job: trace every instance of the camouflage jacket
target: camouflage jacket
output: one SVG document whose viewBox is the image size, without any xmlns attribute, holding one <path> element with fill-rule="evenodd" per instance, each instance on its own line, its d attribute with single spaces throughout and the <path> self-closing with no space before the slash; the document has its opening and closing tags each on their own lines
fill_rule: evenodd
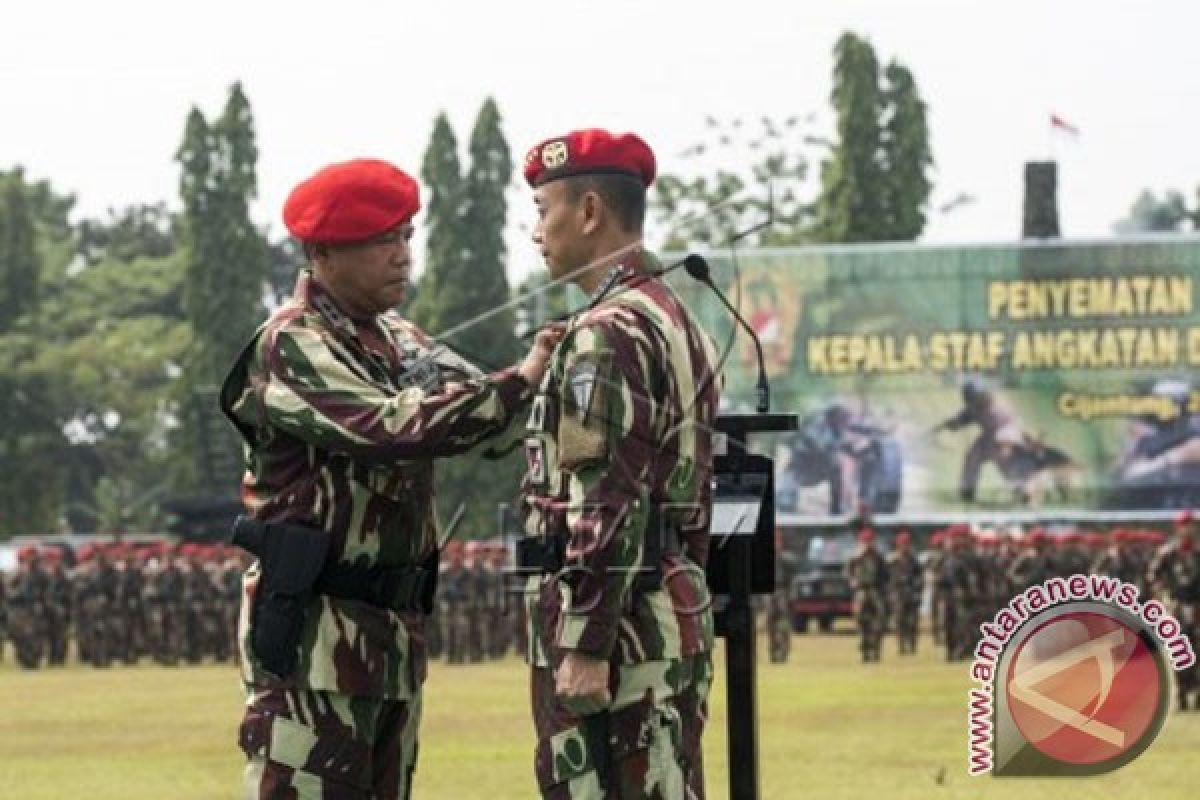
<svg viewBox="0 0 1200 800">
<path fill-rule="evenodd" d="M 221 405 L 246 440 L 247 465 L 241 496 L 248 513 L 259 520 L 317 527 L 332 534 L 330 560 L 362 566 L 405 567 L 423 562 L 436 548 L 432 458 L 459 453 L 503 429 L 533 392 L 513 367 L 486 377 L 462 362 L 455 365 L 464 376 L 449 392 L 415 380 L 421 358 L 430 354 L 431 339 L 391 311 L 366 322 L 350 320 L 308 272 L 302 272 L 292 299 L 270 317 L 243 352 L 222 387 Z M 298 672 L 283 685 L 363 696 L 404 697 L 421 683 L 425 673 L 424 620 L 420 613 L 398 613 L 349 600 L 317 595 L 305 619 Z M 251 647 L 250 610 L 260 573 L 257 562 L 245 573 L 239 634 L 242 641 L 242 677 L 255 686 L 281 686 L 260 668 Z"/>
<path fill-rule="evenodd" d="M 886 560 L 889 589 L 893 596 L 904 598 L 919 598 L 924 586 L 924 573 L 918 558 L 910 551 L 906 553 L 895 551 L 888 555 Z"/>
<path fill-rule="evenodd" d="M 845 569 L 845 574 L 851 586 L 856 592 L 881 591 L 885 590 L 889 584 L 889 578 L 888 565 L 881 553 L 873 547 L 868 547 L 855 554 L 847 563 Z"/>
<path fill-rule="evenodd" d="M 713 621 L 703 569 L 707 556 L 712 469 L 711 427 L 715 419 L 719 390 L 714 347 L 667 285 L 643 274 L 658 267 L 654 257 L 642 253 L 626 261 L 602 300 L 578 317 L 563 340 L 535 398 L 527 427 L 523 512 L 527 535 L 564 542 L 567 567 L 557 575 L 532 576 L 527 599 L 530 664 L 555 667 L 567 649 L 622 665 L 682 657 L 711 650 Z M 654 516 L 677 533 L 664 548 L 660 564 L 643 564 L 643 553 Z M 664 578 L 660 589 L 633 591 L 635 575 L 643 567 L 659 567 Z"/>
</svg>

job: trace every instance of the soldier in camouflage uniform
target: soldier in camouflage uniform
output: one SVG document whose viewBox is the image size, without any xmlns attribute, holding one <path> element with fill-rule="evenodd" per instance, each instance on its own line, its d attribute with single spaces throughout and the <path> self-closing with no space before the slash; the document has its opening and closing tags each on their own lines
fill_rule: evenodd
<svg viewBox="0 0 1200 800">
<path fill-rule="evenodd" d="M 922 567 L 911 546 L 911 536 L 908 531 L 901 531 L 895 538 L 895 550 L 889 554 L 887 561 L 888 584 L 899 654 L 916 654 L 920 605 L 924 586 L 924 575 Z"/>
<path fill-rule="evenodd" d="M 639 137 L 589 129 L 546 141 L 529 150 L 524 171 L 540 215 L 533 236 L 554 279 L 574 281 L 591 299 L 588 308 L 575 317 L 534 402 L 527 426 L 523 564 L 533 570 L 527 593 L 533 714 L 537 741 L 534 764 L 540 793 L 547 798 L 704 798 L 701 740 L 712 673 L 713 621 L 705 577 L 712 470 L 711 433 L 719 390 L 714 347 L 675 295 L 655 274 L 660 265 L 641 245 L 646 189 L 654 178 L 654 155 Z"/>
<path fill-rule="evenodd" d="M 117 575 L 110 562 L 109 554 L 103 546 L 98 545 L 91 554 L 87 569 L 79 576 L 77 605 L 79 611 L 77 626 L 77 637 L 80 651 L 94 667 L 108 667 L 114 655 L 113 644 L 121 639 L 120 633 L 123 622 L 116 616 L 116 591 Z"/>
<path fill-rule="evenodd" d="M 1009 581 L 1015 592 L 1022 592 L 1055 576 L 1057 567 L 1046 532 L 1039 528 L 1033 528 L 1025 538 L 1026 549 L 1015 558 L 1009 570 Z"/>
<path fill-rule="evenodd" d="M 775 576 L 775 587 L 767 602 L 766 621 L 769 659 L 771 663 L 786 663 L 789 655 L 792 635 L 789 586 L 791 577 L 785 558 L 786 554 L 777 535 L 776 541 Z"/>
<path fill-rule="evenodd" d="M 130 545 L 126 545 L 117 550 L 115 568 L 116 576 L 114 612 L 120 619 L 121 638 L 114 646 L 114 657 L 127 664 L 134 664 L 145 650 L 145 625 L 142 604 L 142 585 L 144 577 L 137 549 Z"/>
<path fill-rule="evenodd" d="M 48 549 L 46 553 L 45 563 L 44 605 L 47 652 L 47 664 L 51 666 L 63 666 L 66 662 L 68 651 L 68 637 L 71 621 L 72 595 L 70 582 L 63 563 L 63 552 L 58 549 Z"/>
<path fill-rule="evenodd" d="M 944 629 L 943 622 L 945 615 L 945 587 L 942 578 L 943 573 L 942 566 L 945 559 L 945 531 L 939 530 L 932 533 L 929 540 L 930 547 L 926 567 L 930 588 L 930 619 L 932 639 L 936 646 L 944 643 Z"/>
<path fill-rule="evenodd" d="M 1184 511 L 1176 520 L 1176 538 L 1174 542 L 1163 545 L 1148 567 L 1148 579 L 1156 598 L 1160 600 L 1180 624 L 1182 635 L 1189 637 L 1194 652 L 1200 644 L 1200 561 L 1200 548 L 1198 548 L 1196 524 L 1191 511 Z M 1175 671 L 1176 695 L 1180 711 L 1188 711 L 1190 695 L 1200 692 L 1200 665 L 1194 664 L 1186 669 Z M 1200 711 L 1200 696 L 1195 707 Z"/>
<path fill-rule="evenodd" d="M 214 580 L 217 588 L 219 621 L 217 660 L 223 662 L 233 658 L 237 650 L 237 622 L 240 604 L 242 577 L 244 566 L 234 551 L 223 547 L 218 550 Z"/>
<path fill-rule="evenodd" d="M 846 564 L 845 571 L 846 577 L 854 594 L 854 606 L 856 622 L 860 636 L 860 649 L 863 662 L 878 662 L 881 658 L 882 640 L 886 623 L 886 593 L 889 580 L 886 562 L 876 546 L 874 531 L 869 528 L 863 528 L 858 535 L 859 548 Z"/>
<path fill-rule="evenodd" d="M 45 613 L 45 591 L 46 577 L 40 563 L 40 554 L 36 546 L 26 546 L 18 551 L 18 569 L 11 579 L 7 593 L 9 607 L 8 634 L 13 645 L 15 658 L 21 668 L 34 669 L 39 667 L 46 648 Z"/>
<path fill-rule="evenodd" d="M 486 579 L 482 557 L 481 542 L 471 541 L 466 543 L 464 567 L 466 574 L 466 591 L 462 600 L 468 624 L 466 659 L 468 663 L 478 663 L 484 660 L 489 634 L 487 617 L 489 613 Z"/>
<path fill-rule="evenodd" d="M 1109 546 L 1097 555 L 1089 569 L 1092 574 L 1113 576 L 1130 585 L 1139 586 L 1144 580 L 1139 573 L 1144 572 L 1146 565 L 1134 556 L 1131 537 L 1125 529 L 1114 529 L 1111 533 Z"/>
<path fill-rule="evenodd" d="M 1055 574 L 1059 577 L 1068 578 L 1076 574 L 1086 574 L 1090 564 L 1090 559 L 1084 548 L 1084 535 L 1078 531 L 1072 530 L 1060 537 L 1058 541 L 1059 546 L 1052 558 Z"/>
<path fill-rule="evenodd" d="M 504 542 L 494 541 L 488 544 L 486 553 L 487 563 L 487 591 L 491 598 L 492 635 L 488 653 L 492 658 L 503 658 L 512 646 L 512 615 L 511 610 L 515 603 L 511 603 L 505 592 L 505 570 L 508 553 L 504 547 Z"/>
<path fill-rule="evenodd" d="M 424 626 L 437 555 L 432 458 L 457 454 L 502 431 L 531 396 L 560 332 L 543 332 L 522 365 L 485 376 L 461 359 L 434 348 L 435 342 L 391 310 L 405 298 L 411 261 L 412 217 L 419 207 L 415 181 L 383 161 L 360 160 L 328 166 L 293 189 L 284 207 L 284 222 L 302 243 L 311 268 L 301 273 L 292 299 L 276 310 L 242 353 L 221 389 L 221 406 L 247 442 L 247 469 L 241 493 L 248 513 L 262 525 L 243 525 L 241 529 L 262 537 L 260 559 L 245 573 L 240 630 L 243 652 L 241 672 L 249 694 L 238 740 L 249 760 L 246 791 L 258 798 L 408 798 L 415 764 L 426 662 Z M 313 543 L 329 546 L 323 564 L 274 559 L 274 555 L 310 551 Z M 292 550 L 269 546 L 284 539 Z"/>
<path fill-rule="evenodd" d="M 458 540 L 450 540 L 445 547 L 445 558 L 442 563 L 436 604 L 438 611 L 438 619 L 442 628 L 442 640 L 447 664 L 461 664 L 466 662 L 470 632 L 470 623 L 468 606 L 469 576 L 465 566 L 465 544 Z"/>
<path fill-rule="evenodd" d="M 971 531 L 966 525 L 955 525 L 947 530 L 949 545 L 939 578 L 944 588 L 944 607 L 943 628 L 947 661 L 953 661 L 967 659 L 975 644 L 975 632 L 972 626 L 975 615 L 974 608 L 979 596 L 978 578 L 974 556 L 971 551 Z"/>
</svg>

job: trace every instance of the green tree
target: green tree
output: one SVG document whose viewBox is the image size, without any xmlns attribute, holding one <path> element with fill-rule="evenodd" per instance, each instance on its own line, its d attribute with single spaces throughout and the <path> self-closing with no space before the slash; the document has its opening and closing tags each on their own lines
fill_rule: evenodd
<svg viewBox="0 0 1200 800">
<path fill-rule="evenodd" d="M 884 74 L 882 143 L 885 180 L 883 186 L 888 225 L 884 238 L 897 241 L 914 240 L 922 233 L 926 222 L 926 208 L 932 188 L 928 173 L 933 164 L 925 106 L 910 70 L 894 60 L 886 67 Z"/>
<path fill-rule="evenodd" d="M 168 211 L 164 202 L 153 205 L 133 205 L 117 211 L 108 209 L 107 218 L 84 220 L 78 227 L 78 249 L 87 264 L 92 266 L 107 257 L 125 261 L 132 261 L 140 257 L 159 258 L 166 257 L 176 250 L 179 238 L 178 219 Z"/>
<path fill-rule="evenodd" d="M 836 137 L 821 168 L 821 188 L 816 204 L 815 239 L 826 242 L 860 242 L 916 239 L 924 229 L 926 208 L 932 187 L 928 174 L 933 162 L 926 118 L 926 108 L 909 69 L 893 60 L 884 71 L 884 84 L 881 89 L 878 59 L 869 41 L 847 31 L 836 43 L 831 100 L 836 118 Z"/>
<path fill-rule="evenodd" d="M 180 190 L 183 201 L 183 234 L 186 256 L 184 307 L 194 337 L 185 365 L 186 374 L 180 401 L 186 420 L 187 443 L 197 464 L 197 477 L 210 485 L 230 488 L 236 469 L 236 441 L 217 416 L 215 389 L 265 311 L 262 304 L 269 261 L 267 246 L 249 217 L 249 204 L 256 194 L 256 147 L 252 110 L 240 84 L 234 83 L 221 116 L 211 126 L 197 108 L 188 115 L 183 141 L 175 156 L 181 168 Z"/>
<path fill-rule="evenodd" d="M 446 293 L 455 291 L 455 283 L 464 279 L 461 269 L 463 240 L 463 180 L 456 137 L 445 113 L 440 113 L 435 119 L 433 131 L 423 159 L 421 174 L 429 198 L 425 209 L 426 249 L 422 273 L 416 287 L 415 297 L 407 308 L 410 318 L 426 331 L 434 332 L 447 327 L 443 315 Z"/>
<path fill-rule="evenodd" d="M 0 178 L 0 333 L 11 331 L 22 316 L 37 313 L 41 264 L 35 249 L 35 223 L 26 194 L 22 170 L 18 169 L 11 175 Z"/>
<path fill-rule="evenodd" d="M 1143 190 L 1135 200 L 1126 217 L 1115 224 L 1113 229 L 1120 234 L 1129 234 L 1155 232 L 1179 232 L 1189 228 L 1196 229 L 1200 220 L 1200 189 L 1197 193 L 1198 199 L 1197 210 L 1189 210 L 1184 195 L 1176 190 L 1168 190 L 1160 199 L 1153 191 Z"/>
<path fill-rule="evenodd" d="M 487 99 L 479 111 L 469 143 L 470 163 L 464 179 L 461 172 L 454 134 L 445 115 L 438 116 L 423 163 L 422 177 L 428 186 L 430 200 L 426 220 L 428 234 L 425 267 L 410 315 L 427 331 L 488 372 L 512 362 L 517 354 L 514 312 L 507 307 L 510 291 L 505 272 L 505 245 L 503 234 L 507 218 L 506 190 L 513 176 L 511 153 L 501 127 L 501 116 L 493 99 Z M 522 468 L 518 458 L 510 454 L 500 465 L 477 453 L 438 464 L 439 511 L 443 520 L 453 519 L 461 507 L 465 515 L 457 535 L 471 538 L 496 532 L 498 503 L 509 502 L 516 493 Z"/>
<path fill-rule="evenodd" d="M 889 227 L 884 200 L 885 171 L 882 159 L 882 133 L 880 118 L 882 99 L 877 58 L 869 42 L 848 31 L 836 43 L 831 100 L 836 117 L 837 139 L 821 168 L 821 192 L 817 202 L 816 236 L 819 240 L 829 242 L 862 242 L 883 239 Z"/>
<path fill-rule="evenodd" d="M 42 261 L 37 245 L 37 224 L 22 170 L 0 176 L 0 475 L 0 535 L 54 529 L 61 506 L 62 474 L 58 461 L 62 442 L 53 411 L 50 379 L 35 366 L 42 349 L 39 301 Z"/>
</svg>

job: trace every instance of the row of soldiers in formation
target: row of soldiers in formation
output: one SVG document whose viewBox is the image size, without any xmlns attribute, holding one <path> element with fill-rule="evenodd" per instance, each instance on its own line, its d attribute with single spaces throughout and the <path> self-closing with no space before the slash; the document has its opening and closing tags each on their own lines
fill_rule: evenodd
<svg viewBox="0 0 1200 800">
<path fill-rule="evenodd" d="M 947 661 L 971 659 L 982 634 L 980 626 L 994 618 L 1016 595 L 1051 578 L 1087 574 L 1111 576 L 1138 588 L 1140 598 L 1159 600 L 1181 625 L 1181 633 L 1191 639 L 1193 650 L 1200 650 L 1200 538 L 1193 514 L 1185 512 L 1177 517 L 1173 539 L 1152 530 L 1114 529 L 1107 534 L 1074 532 L 1051 534 L 1039 528 L 1013 536 L 956 525 L 931 535 L 929 553 L 921 560 L 914 552 L 908 532 L 897 534 L 893 551 L 885 556 L 876 545 L 874 533 L 866 527 L 859 532 L 859 547 L 844 569 L 854 595 L 854 608 L 863 662 L 880 661 L 883 636 L 890 623 L 897 636 L 899 654 L 915 654 L 919 616 L 926 585 L 929 589 L 929 606 L 933 641 L 945 647 Z M 1200 665 L 1175 673 L 1179 706 L 1187 710 L 1191 695 L 1198 695 L 1192 707 L 1200 707 Z M 772 643 L 783 638 L 773 634 Z"/>
<path fill-rule="evenodd" d="M 899 532 L 894 539 L 894 549 L 885 556 L 877 547 L 874 530 L 864 527 L 858 534 L 859 548 L 845 566 L 846 574 L 854 593 L 855 616 L 861 637 L 860 647 L 863 661 L 880 661 L 883 635 L 889 628 L 896 633 L 900 654 L 912 654 L 916 652 L 920 611 L 926 584 L 925 567 L 914 548 L 911 535 L 906 531 Z M 777 562 L 776 590 L 767 600 L 766 619 L 769 659 L 774 663 L 786 662 L 789 653 L 792 630 L 790 606 L 793 587 L 780 558 Z"/>
<path fill-rule="evenodd" d="M 250 558 L 239 548 L 221 545 L 152 543 L 141 545 L 108 542 L 85 544 L 70 554 L 60 546 L 27 546 L 19 549 L 17 571 L 0 578 L 0 660 L 9 641 L 19 666 L 31 669 L 66 664 L 72 639 L 81 662 L 102 667 L 115 663 L 135 664 L 145 656 L 163 665 L 233 660 L 243 575 Z M 523 603 L 506 578 L 507 550 L 502 543 L 450 541 L 443 552 L 435 608 L 427 627 L 429 655 L 453 663 L 473 663 L 504 656 L 514 647 L 524 650 Z"/>
<path fill-rule="evenodd" d="M 85 544 L 72 553 L 58 546 L 27 546 L 19 549 L 17 571 L 0 579 L 0 658 L 6 638 L 12 645 L 17 664 L 28 669 L 66 664 L 72 637 L 80 661 L 100 668 L 116 663 L 134 664 L 146 656 L 161 664 L 199 663 L 209 658 L 224 662 L 233 659 L 242 574 L 248 561 L 238 548 L 190 544 L 105 542 Z"/>
</svg>

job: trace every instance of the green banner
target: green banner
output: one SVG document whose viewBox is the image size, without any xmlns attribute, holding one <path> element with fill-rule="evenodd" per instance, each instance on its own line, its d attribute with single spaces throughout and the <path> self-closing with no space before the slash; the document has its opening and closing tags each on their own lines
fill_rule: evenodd
<svg viewBox="0 0 1200 800">
<path fill-rule="evenodd" d="M 1200 272 L 1200 237 L 1172 236 L 1006 246 L 863 246 L 709 254 L 715 278 L 760 336 L 772 389 L 772 410 L 801 414 L 801 431 L 776 442 L 783 510 L 820 514 L 850 513 L 862 502 L 883 513 L 953 510 L 1072 509 L 1162 510 L 1200 504 L 1200 313 L 1196 301 Z M 753 347 L 743 333 L 727 348 L 725 406 L 751 411 L 756 370 Z M 683 275 L 672 279 L 724 352 L 730 341 L 730 317 L 709 292 Z"/>
</svg>

